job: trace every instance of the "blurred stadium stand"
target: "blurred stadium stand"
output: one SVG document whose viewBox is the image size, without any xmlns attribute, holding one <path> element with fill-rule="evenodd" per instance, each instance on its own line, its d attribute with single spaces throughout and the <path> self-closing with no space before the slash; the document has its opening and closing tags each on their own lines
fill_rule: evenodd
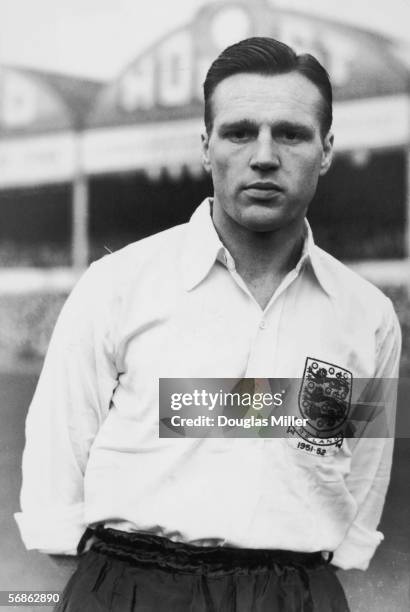
<svg viewBox="0 0 410 612">
<path fill-rule="evenodd" d="M 0 72 L 0 266 L 71 266 L 82 269 L 88 262 L 127 243 L 187 220 L 202 198 L 211 193 L 211 185 L 201 168 L 199 135 L 202 128 L 202 84 L 206 68 L 221 49 L 234 40 L 251 35 L 269 35 L 284 40 L 300 51 L 311 51 L 325 64 L 334 84 L 335 110 L 336 158 L 331 172 L 322 180 L 309 215 L 319 245 L 344 260 L 406 259 L 410 254 L 409 140 L 410 134 L 409 64 L 395 42 L 363 30 L 300 13 L 276 9 L 264 0 L 249 3 L 239 0 L 205 5 L 189 24 L 170 33 L 137 57 L 112 82 L 103 83 L 4 65 Z"/>
</svg>

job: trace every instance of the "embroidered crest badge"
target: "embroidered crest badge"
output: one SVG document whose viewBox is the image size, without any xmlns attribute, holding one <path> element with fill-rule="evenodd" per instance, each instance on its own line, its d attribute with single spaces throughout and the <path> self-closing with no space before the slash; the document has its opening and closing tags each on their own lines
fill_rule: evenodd
<svg viewBox="0 0 410 612">
<path fill-rule="evenodd" d="M 309 442 L 318 446 L 327 446 L 334 445 L 339 448 L 343 442 L 343 426 L 349 414 L 351 403 L 353 377 L 351 372 L 339 366 L 310 357 L 307 357 L 298 399 L 299 410 L 302 417 L 307 420 L 305 426 L 294 429 L 291 434 L 296 434 Z"/>
<path fill-rule="evenodd" d="M 299 394 L 299 409 L 302 417 L 308 419 L 306 427 L 314 435 L 325 437 L 340 429 L 347 418 L 351 404 L 352 384 L 352 373 L 336 365 L 308 357 L 306 360 L 303 378 Z"/>
</svg>

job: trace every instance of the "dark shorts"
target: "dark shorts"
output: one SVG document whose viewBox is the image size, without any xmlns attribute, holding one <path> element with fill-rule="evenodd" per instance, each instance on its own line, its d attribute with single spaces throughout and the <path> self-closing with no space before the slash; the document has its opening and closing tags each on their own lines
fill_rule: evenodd
<svg viewBox="0 0 410 612">
<path fill-rule="evenodd" d="M 323 560 L 321 553 L 296 553 L 292 552 L 214 547 L 200 547 L 172 542 L 164 538 L 139 533 L 127 534 L 116 530 L 100 528 L 96 530 L 95 540 L 90 550 L 82 556 L 78 568 L 69 581 L 57 608 L 58 612 L 270 612 L 345 612 L 349 610 L 343 590 L 331 566 Z"/>
</svg>

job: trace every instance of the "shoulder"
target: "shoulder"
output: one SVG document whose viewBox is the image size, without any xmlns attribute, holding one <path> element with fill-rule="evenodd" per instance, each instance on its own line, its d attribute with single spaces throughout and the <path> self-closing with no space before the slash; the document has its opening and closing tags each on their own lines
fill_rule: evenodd
<svg viewBox="0 0 410 612">
<path fill-rule="evenodd" d="M 154 235 L 132 243 L 117 251 L 93 262 L 77 281 L 66 302 L 63 310 L 70 310 L 74 312 L 85 309 L 96 314 L 100 313 L 106 318 L 117 312 L 123 302 L 132 299 L 134 293 L 151 295 L 167 282 L 172 283 L 178 278 L 178 262 L 187 224 L 183 224 L 158 233 Z"/>
<path fill-rule="evenodd" d="M 93 264 L 99 267 L 104 267 L 116 269 L 122 269 L 133 268 L 139 263 L 160 255 L 170 255 L 178 253 L 181 241 L 185 233 L 188 223 L 173 227 L 150 236 L 129 244 L 115 252 L 105 256 Z"/>
<path fill-rule="evenodd" d="M 349 313 L 355 312 L 356 316 L 363 317 L 363 324 L 370 323 L 379 328 L 391 324 L 396 317 L 391 300 L 377 287 L 346 265 L 319 247 L 315 246 L 315 256 L 319 264 L 319 267 L 323 274 L 325 284 L 328 288 L 336 307 L 344 310 Z"/>
<path fill-rule="evenodd" d="M 164 273 L 169 265 L 176 262 L 179 257 L 188 224 L 186 223 L 168 229 L 130 244 L 92 263 L 88 271 L 89 275 L 94 277 L 98 283 L 108 283 L 116 285 L 129 282 L 137 277 L 146 274 Z"/>
</svg>

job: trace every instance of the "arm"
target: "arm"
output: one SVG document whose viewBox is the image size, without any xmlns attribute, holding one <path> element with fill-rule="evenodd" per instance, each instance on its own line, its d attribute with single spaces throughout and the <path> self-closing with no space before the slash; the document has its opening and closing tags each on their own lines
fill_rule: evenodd
<svg viewBox="0 0 410 612">
<path fill-rule="evenodd" d="M 27 549 L 36 549 L 52 554 L 76 554 L 76 546 L 86 527 L 83 516 L 83 478 L 91 445 L 108 412 L 112 394 L 117 382 L 117 374 L 113 359 L 113 340 L 110 325 L 110 307 L 107 288 L 106 267 L 101 262 L 92 265 L 79 281 L 63 308 L 54 330 L 42 372 L 26 419 L 26 443 L 22 462 L 23 479 L 20 502 L 22 511 L 14 514 Z"/>
<path fill-rule="evenodd" d="M 387 438 L 377 437 L 369 437 L 369 433 L 357 439 L 351 440 L 353 448 L 351 470 L 346 479 L 347 487 L 357 503 L 357 514 L 343 541 L 334 553 L 332 563 L 343 569 L 366 569 L 377 547 L 383 539 L 383 534 L 377 530 L 384 504 L 390 476 L 393 448 L 393 440 L 401 344 L 400 326 L 391 305 L 386 318 L 386 324 L 380 332 L 380 338 L 377 347 L 377 366 L 370 401 L 380 400 L 380 389 L 383 389 L 383 379 L 394 379 L 384 386 L 384 396 L 386 408 L 383 418 L 387 418 L 389 432 L 391 437 Z"/>
</svg>

